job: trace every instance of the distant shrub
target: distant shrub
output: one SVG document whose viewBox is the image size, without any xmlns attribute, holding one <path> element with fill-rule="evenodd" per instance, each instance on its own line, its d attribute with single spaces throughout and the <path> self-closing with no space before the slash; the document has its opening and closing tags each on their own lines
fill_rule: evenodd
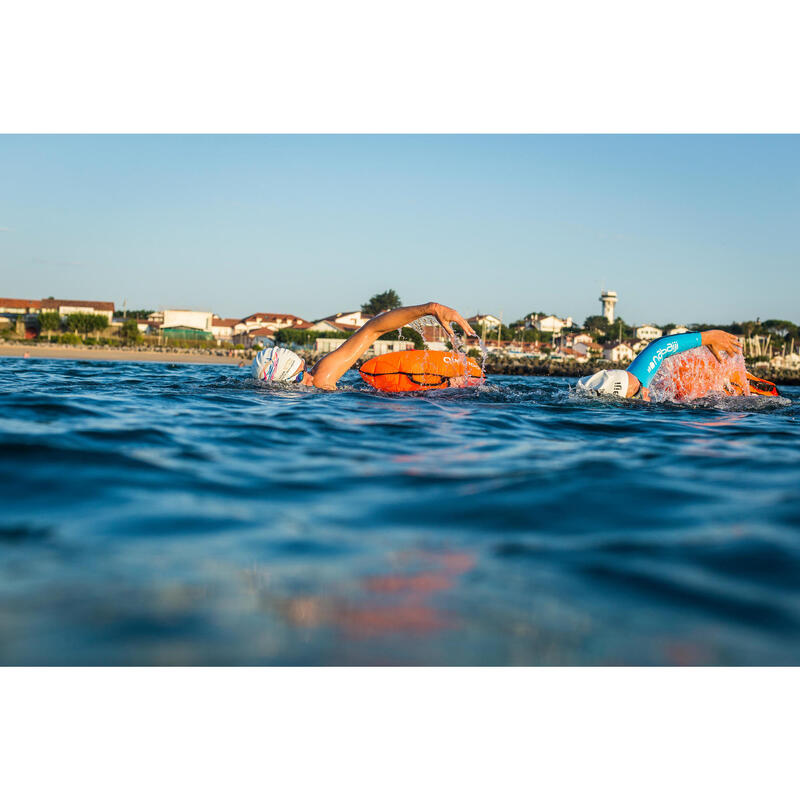
<svg viewBox="0 0 800 800">
<path fill-rule="evenodd" d="M 83 341 L 79 335 L 75 333 L 69 332 L 64 334 L 59 337 L 58 341 L 63 344 L 79 345 L 83 343 Z"/>
</svg>

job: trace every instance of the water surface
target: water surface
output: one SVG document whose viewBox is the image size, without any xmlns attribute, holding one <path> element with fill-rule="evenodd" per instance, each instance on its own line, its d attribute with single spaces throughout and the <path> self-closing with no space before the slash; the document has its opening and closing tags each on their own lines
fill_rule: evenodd
<svg viewBox="0 0 800 800">
<path fill-rule="evenodd" d="M 787 387 L 785 401 L 745 398 L 688 406 L 592 401 L 573 395 L 568 379 L 492 377 L 484 388 L 410 396 L 380 396 L 351 373 L 338 393 L 258 388 L 237 367 L 0 358 L 0 660 L 4 664 L 800 664 L 800 391 Z"/>
</svg>

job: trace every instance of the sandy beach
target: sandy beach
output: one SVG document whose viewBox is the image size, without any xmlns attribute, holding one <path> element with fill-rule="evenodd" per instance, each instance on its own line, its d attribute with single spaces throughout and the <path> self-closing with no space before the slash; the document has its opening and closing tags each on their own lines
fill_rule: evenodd
<svg viewBox="0 0 800 800">
<path fill-rule="evenodd" d="M 97 348 L 56 345 L 49 346 L 43 345 L 33 346 L 29 345 L 3 344 L 0 348 L 0 357 L 25 357 L 26 352 L 31 359 L 58 359 L 149 362 L 227 364 L 236 365 L 243 361 L 248 365 L 253 357 L 249 354 L 239 353 L 233 356 L 193 351 L 163 352 L 152 350 Z"/>
</svg>

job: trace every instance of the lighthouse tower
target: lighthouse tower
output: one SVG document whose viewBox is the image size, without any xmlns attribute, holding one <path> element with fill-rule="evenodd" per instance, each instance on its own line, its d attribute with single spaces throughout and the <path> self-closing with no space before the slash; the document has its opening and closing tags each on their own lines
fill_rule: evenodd
<svg viewBox="0 0 800 800">
<path fill-rule="evenodd" d="M 617 302 L 617 294 L 615 291 L 603 290 L 599 299 L 602 304 L 602 314 L 607 320 L 609 324 L 613 324 L 615 313 L 615 306 Z"/>
</svg>

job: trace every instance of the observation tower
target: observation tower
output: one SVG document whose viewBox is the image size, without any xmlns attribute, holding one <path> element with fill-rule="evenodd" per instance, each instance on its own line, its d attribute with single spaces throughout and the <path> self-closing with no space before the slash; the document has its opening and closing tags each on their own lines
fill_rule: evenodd
<svg viewBox="0 0 800 800">
<path fill-rule="evenodd" d="M 615 306 L 618 300 L 616 291 L 602 290 L 601 296 L 599 298 L 602 304 L 602 314 L 607 320 L 609 324 L 613 324 L 615 313 Z"/>
</svg>

